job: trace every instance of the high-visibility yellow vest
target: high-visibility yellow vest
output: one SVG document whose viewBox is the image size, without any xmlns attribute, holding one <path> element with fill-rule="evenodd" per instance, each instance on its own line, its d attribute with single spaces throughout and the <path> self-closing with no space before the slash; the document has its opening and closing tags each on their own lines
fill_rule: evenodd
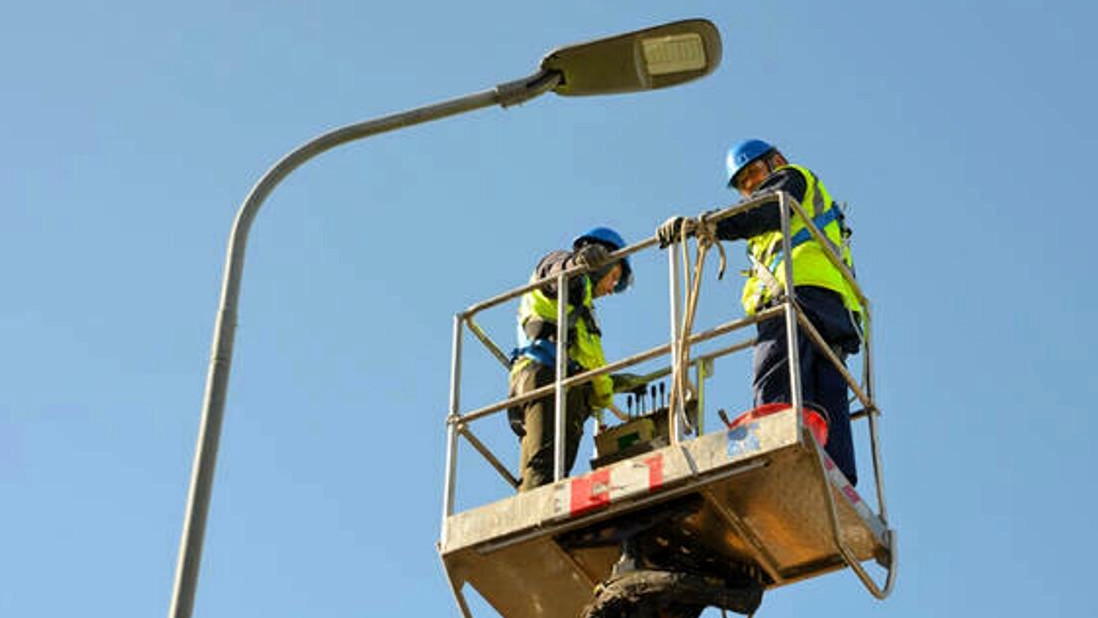
<svg viewBox="0 0 1098 618">
<path fill-rule="evenodd" d="M 790 228 L 793 262 L 794 286 L 809 285 L 830 289 L 840 294 L 847 308 L 856 312 L 861 312 L 861 305 L 840 271 L 824 255 L 825 248 L 811 235 L 800 216 L 791 212 Z M 752 259 L 752 266 L 742 292 L 741 300 L 747 315 L 752 315 L 767 301 L 774 297 L 775 282 L 783 287 L 786 282 L 781 230 L 776 230 L 748 238 L 747 250 Z M 808 169 L 798 165 L 786 165 L 777 169 L 791 168 L 801 173 L 806 181 L 805 194 L 801 206 L 842 257 L 845 264 L 853 273 L 853 263 L 849 245 L 845 242 L 842 215 L 837 204 L 833 201 L 823 183 Z"/>
<path fill-rule="evenodd" d="M 517 336 L 519 344 L 513 356 L 530 359 L 555 368 L 557 346 L 555 340 L 558 311 L 557 299 L 548 297 L 541 289 L 535 289 L 523 295 L 518 314 L 518 329 Z M 568 322 L 568 356 L 570 369 L 589 370 L 605 366 L 606 362 L 601 342 L 601 335 L 594 312 L 593 297 L 593 285 L 589 277 L 584 276 L 584 294 L 578 310 L 575 302 L 570 302 L 567 310 Z M 613 391 L 612 379 L 607 374 L 593 379 L 590 383 L 601 400 L 610 397 Z M 542 333 L 546 333 L 546 337 L 532 337 L 528 330 L 532 320 L 540 321 Z M 521 365 L 521 360 L 513 365 L 513 370 L 517 370 Z M 536 272 L 530 281 L 537 278 Z"/>
</svg>

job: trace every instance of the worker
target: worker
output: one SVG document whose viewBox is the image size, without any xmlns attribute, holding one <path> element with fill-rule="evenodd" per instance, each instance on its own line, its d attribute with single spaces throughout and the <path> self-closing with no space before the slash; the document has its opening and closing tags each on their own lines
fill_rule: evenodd
<svg viewBox="0 0 1098 618">
<path fill-rule="evenodd" d="M 849 244 L 850 233 L 841 210 L 818 177 L 807 168 L 789 163 L 779 149 L 760 139 L 746 139 L 731 146 L 726 157 L 727 183 L 745 199 L 773 192 L 785 192 L 797 200 L 853 274 L 853 265 Z M 857 352 L 861 347 L 860 302 L 841 273 L 823 253 L 824 247 L 809 233 L 800 217 L 794 214 L 790 221 L 795 298 L 807 317 L 844 364 L 846 356 Z M 740 298 L 747 314 L 752 315 L 781 301 L 785 282 L 778 199 L 772 202 L 716 222 L 716 237 L 721 240 L 746 239 L 751 266 Z M 837 367 L 799 330 L 798 349 L 803 398 L 805 405 L 824 412 L 829 422 L 827 452 L 852 485 L 858 481 L 850 425 L 847 383 Z M 785 321 L 780 316 L 758 323 L 754 355 L 753 391 L 755 405 L 791 401 Z M 658 227 L 657 235 L 661 248 L 696 232 L 699 221 L 675 215 Z"/>
<path fill-rule="evenodd" d="M 632 283 L 632 269 L 628 257 L 612 261 L 610 253 L 627 246 L 621 235 L 608 227 L 597 227 L 575 238 L 571 251 L 553 251 L 540 260 L 531 276 L 531 282 L 554 276 L 566 270 L 581 266 L 587 271 L 569 278 L 568 293 L 568 345 L 567 373 L 573 375 L 606 365 L 601 340 L 602 331 L 595 315 L 594 299 L 626 290 Z M 510 397 L 519 396 L 554 382 L 556 374 L 557 328 L 558 309 L 556 280 L 523 294 L 518 313 L 518 347 L 511 353 Z M 512 429 L 520 438 L 521 492 L 553 481 L 554 461 L 555 399 L 551 395 L 509 408 L 508 416 Z M 564 471 L 566 476 L 574 463 L 586 419 L 612 405 L 613 392 L 631 391 L 641 385 L 640 378 L 631 374 L 601 375 L 567 389 L 565 405 L 565 452 Z"/>
</svg>

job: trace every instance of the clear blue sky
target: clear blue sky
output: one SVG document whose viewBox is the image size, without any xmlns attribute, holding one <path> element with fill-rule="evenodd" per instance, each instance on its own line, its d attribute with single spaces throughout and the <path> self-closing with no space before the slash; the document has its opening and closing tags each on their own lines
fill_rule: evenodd
<svg viewBox="0 0 1098 618">
<path fill-rule="evenodd" d="M 839 2 L 589 2 L 520 3 L 198 2 L 174 4 L 124 1 L 11 4 L 0 22 L 0 270 L 4 287 L 0 324 L 0 616 L 147 617 L 167 613 L 227 236 L 236 207 L 268 166 L 307 138 L 341 125 L 477 91 L 532 73 L 542 55 L 557 45 L 686 17 L 708 17 L 724 34 L 724 64 L 707 79 L 663 92 L 585 99 L 546 96 L 515 109 L 489 109 L 342 147 L 307 164 L 275 191 L 254 226 L 244 281 L 237 345 L 195 616 L 458 616 L 433 546 L 438 535 L 452 314 L 523 280 L 537 257 L 593 224 L 611 223 L 633 241 L 650 235 L 664 217 L 730 204 L 722 179 L 724 150 L 741 136 L 765 137 L 820 174 L 836 197 L 850 202 L 859 275 L 876 306 L 877 370 L 889 507 L 901 541 L 900 582 L 891 600 L 875 602 L 846 571 L 768 594 L 760 617 L 1093 616 L 1094 525 L 1096 306 L 1090 176 L 1098 133 L 1094 123 L 1094 3 Z M 600 304 L 609 353 L 621 356 L 666 338 L 666 267 L 660 254 L 637 260 L 637 288 Z M 729 282 L 707 284 L 708 322 L 736 315 L 742 245 L 729 245 Z M 503 375 L 470 341 L 469 406 L 503 395 Z M 746 360 L 717 365 L 725 406 L 742 409 L 750 397 Z M 465 453 L 467 502 L 502 497 L 507 491 Z M 477 427 L 514 462 L 513 441 L 497 418 Z M 510 346 L 510 309 L 488 321 Z"/>
</svg>

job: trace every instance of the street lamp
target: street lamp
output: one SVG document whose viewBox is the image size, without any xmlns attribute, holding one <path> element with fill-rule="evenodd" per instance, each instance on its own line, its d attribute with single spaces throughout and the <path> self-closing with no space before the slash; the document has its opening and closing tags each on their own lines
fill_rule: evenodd
<svg viewBox="0 0 1098 618">
<path fill-rule="evenodd" d="M 500 84 L 495 88 L 444 102 L 338 128 L 308 141 L 282 158 L 256 183 L 238 211 L 229 239 L 219 309 L 216 317 L 211 355 L 173 589 L 169 618 L 189 618 L 192 614 L 230 370 L 239 294 L 248 232 L 260 206 L 278 183 L 306 161 L 332 148 L 362 138 L 498 104 L 503 107 L 519 104 L 549 91 L 568 96 L 623 93 L 667 87 L 705 76 L 719 65 L 722 44 L 716 27 L 705 19 L 681 21 L 556 49 L 544 57 L 537 73 L 519 80 Z"/>
</svg>

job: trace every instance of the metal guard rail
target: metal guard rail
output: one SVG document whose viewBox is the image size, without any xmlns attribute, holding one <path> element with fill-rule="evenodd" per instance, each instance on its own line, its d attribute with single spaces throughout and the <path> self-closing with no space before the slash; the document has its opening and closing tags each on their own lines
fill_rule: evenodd
<svg viewBox="0 0 1098 618">
<path fill-rule="evenodd" d="M 584 267 L 572 268 L 558 275 L 531 282 L 475 304 L 454 316 L 449 412 L 446 418 L 447 438 L 442 523 L 442 533 L 445 538 L 446 520 L 454 511 L 457 438 L 461 435 L 514 488 L 519 482 L 472 430 L 469 423 L 515 405 L 555 394 L 556 437 L 563 435 L 563 396 L 566 388 L 675 351 L 679 323 L 680 281 L 679 261 L 672 246 L 668 251 L 672 325 L 671 342 L 633 355 L 599 368 L 564 378 L 567 342 L 566 316 L 568 278 L 588 272 Z M 509 367 L 509 358 L 473 319 L 478 313 L 516 298 L 555 280 L 558 285 L 558 357 L 557 378 L 554 384 L 461 414 L 460 393 L 463 324 L 505 368 Z M 803 408 L 797 345 L 797 327 L 802 328 L 814 344 L 839 370 L 863 408 L 851 414 L 851 421 L 867 418 L 879 517 L 888 526 L 878 427 L 879 408 L 873 398 L 872 377 L 872 315 L 869 301 L 841 257 L 797 201 L 785 193 L 775 191 L 717 211 L 701 214 L 701 220 L 712 222 L 778 201 L 781 221 L 783 255 L 791 255 L 791 209 L 823 249 L 826 257 L 839 271 L 861 303 L 863 311 L 862 374 L 860 383 L 848 370 L 804 314 L 797 302 L 794 290 L 786 283 L 785 300 L 752 316 L 726 322 L 703 332 L 689 335 L 688 346 L 720 336 L 761 321 L 784 315 L 788 331 L 790 374 L 793 409 Z M 887 597 L 893 589 L 898 560 L 895 529 L 887 528 L 890 556 L 885 584 L 879 587 L 842 540 L 833 492 L 826 490 L 829 521 L 834 542 L 844 560 L 872 595 L 880 599 Z M 751 338 L 694 358 L 692 364 L 698 367 L 699 387 L 704 380 L 700 368 L 704 363 L 754 345 Z M 611 253 L 611 258 L 622 258 L 658 244 L 654 236 Z M 562 479 L 563 442 L 556 440 L 554 480 Z M 830 487 L 820 447 L 816 448 L 822 487 Z M 791 259 L 783 261 L 786 282 L 794 281 Z M 673 366 L 648 374 L 651 380 L 672 373 Z M 668 414 L 673 424 L 672 437 L 678 439 L 676 414 Z M 798 433 L 804 437 L 804 433 L 798 419 Z M 699 419 L 705 415 L 699 403 Z"/>
</svg>

